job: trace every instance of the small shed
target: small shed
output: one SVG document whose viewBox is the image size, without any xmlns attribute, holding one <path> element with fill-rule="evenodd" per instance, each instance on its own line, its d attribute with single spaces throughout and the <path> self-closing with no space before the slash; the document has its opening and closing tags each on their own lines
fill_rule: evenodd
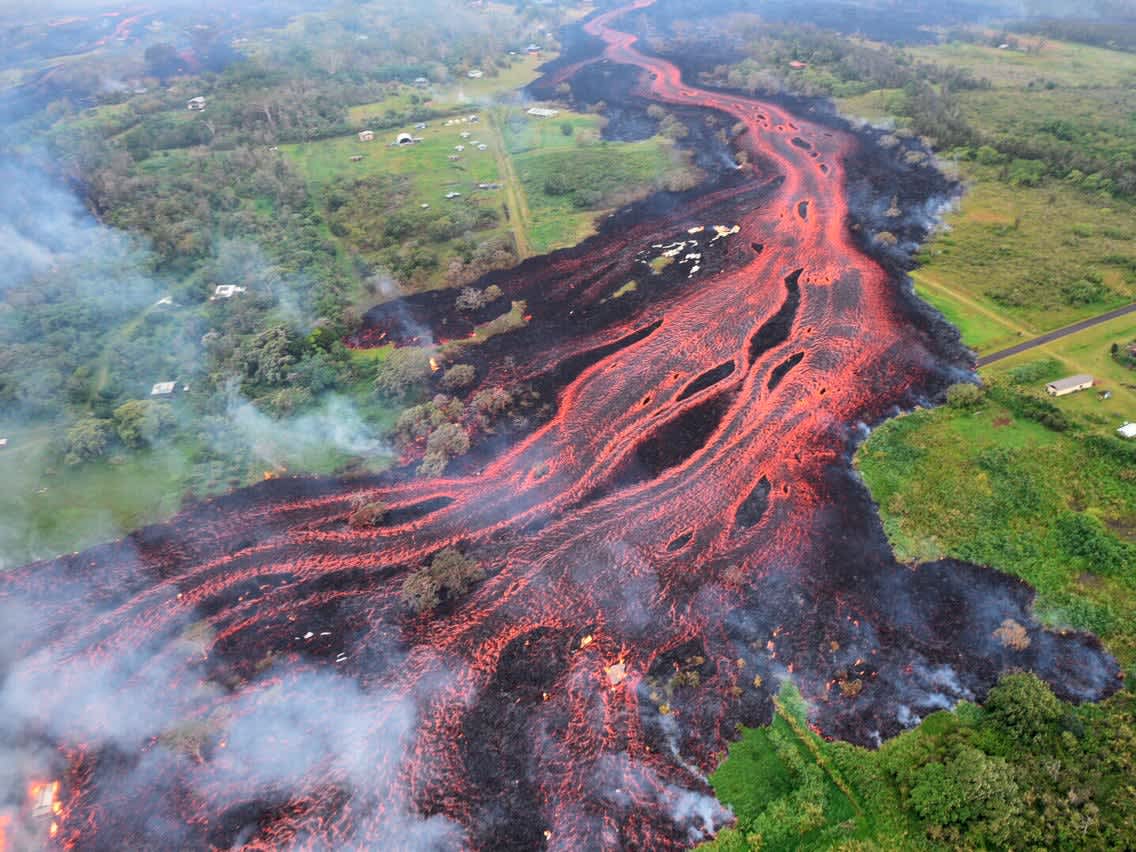
<svg viewBox="0 0 1136 852">
<path fill-rule="evenodd" d="M 150 395 L 151 397 L 166 397 L 173 396 L 176 390 L 176 381 L 154 383 Z"/>
<path fill-rule="evenodd" d="M 214 295 L 210 300 L 227 299 L 231 298 L 235 295 L 246 292 L 247 288 L 235 285 L 226 284 L 216 286 Z"/>
<path fill-rule="evenodd" d="M 191 111 L 203 111 L 206 106 L 206 99 L 202 96 L 198 96 L 191 99 L 187 103 L 187 109 Z"/>
<path fill-rule="evenodd" d="M 359 141 L 364 142 L 370 142 L 374 140 L 375 136 L 374 131 L 370 130 L 365 130 L 358 133 L 358 137 Z"/>
<path fill-rule="evenodd" d="M 1119 436 L 1126 439 L 1136 439 L 1136 423 L 1132 422 L 1126 422 L 1116 430 Z"/>
<path fill-rule="evenodd" d="M 1087 374 L 1079 374 L 1057 380 L 1046 385 L 1046 390 L 1049 395 L 1059 397 L 1090 388 L 1093 386 L 1094 380 L 1092 376 Z"/>
</svg>

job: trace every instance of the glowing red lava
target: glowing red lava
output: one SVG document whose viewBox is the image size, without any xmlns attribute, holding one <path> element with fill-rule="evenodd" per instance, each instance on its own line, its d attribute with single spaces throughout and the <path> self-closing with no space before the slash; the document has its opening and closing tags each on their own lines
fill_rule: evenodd
<svg viewBox="0 0 1136 852">
<path fill-rule="evenodd" d="M 716 112 L 745 125 L 739 141 L 756 167 L 672 212 L 541 262 L 545 294 L 594 304 L 668 250 L 684 272 L 666 299 L 647 301 L 620 322 L 555 336 L 539 352 L 513 348 L 519 377 L 558 376 L 562 387 L 550 420 L 470 475 L 422 482 L 273 480 L 201 506 L 120 542 L 4 576 L 0 596 L 18 648 L 3 658 L 5 741 L 37 742 L 54 755 L 68 809 L 54 842 L 72 848 L 558 848 L 676 848 L 707 836 L 729 819 L 704 782 L 738 724 L 768 720 L 770 695 L 789 672 L 810 701 L 820 730 L 866 743 L 893 734 L 921 712 L 984 693 L 1006 667 L 1035 668 L 1065 695 L 1093 699 L 1112 688 L 1116 666 L 1090 637 L 1047 633 L 1031 621 L 1029 589 L 989 570 L 951 562 L 911 568 L 894 563 L 864 492 L 848 473 L 847 453 L 854 424 L 876 421 L 942 382 L 940 358 L 894 277 L 856 246 L 849 231 L 844 169 L 858 142 L 847 132 L 802 120 L 775 104 L 682 83 L 677 67 L 636 51 L 634 38 L 611 27 L 625 9 L 594 17 L 585 28 L 604 41 L 606 60 L 641 68 L 641 96 Z M 406 573 L 452 545 L 481 560 L 490 576 L 466 597 L 414 618 L 398 600 Z M 388 506 L 386 524 L 360 530 L 346 521 L 360 495 Z M 1008 649 L 993 634 L 1007 617 L 1028 626 L 1029 646 Z M 527 334 L 572 325 L 535 309 Z"/>
</svg>

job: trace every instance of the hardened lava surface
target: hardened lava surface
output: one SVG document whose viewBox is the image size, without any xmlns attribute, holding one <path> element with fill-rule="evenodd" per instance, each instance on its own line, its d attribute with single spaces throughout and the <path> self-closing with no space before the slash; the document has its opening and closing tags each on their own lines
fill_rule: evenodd
<svg viewBox="0 0 1136 852">
<path fill-rule="evenodd" d="M 851 132 L 800 118 L 774 103 L 689 86 L 673 64 L 637 51 L 632 37 L 613 27 L 622 9 L 594 17 L 584 27 L 600 47 L 590 59 L 635 72 L 635 98 L 720 117 L 751 164 L 604 232 L 581 248 L 534 260 L 493 279 L 534 313 L 528 327 L 490 341 L 485 384 L 527 380 L 556 396 L 540 425 L 508 445 L 485 444 L 453 474 L 437 479 L 275 480 L 195 507 L 119 542 L 13 572 L 0 581 L 5 626 L 1 735 L 27 783 L 60 782 L 48 816 L 9 791 L 9 836 L 74 849 L 213 848 L 666 849 L 688 847 L 730 820 L 705 781 L 737 727 L 769 720 L 771 694 L 790 676 L 810 702 L 813 724 L 823 733 L 871 746 L 934 709 L 983 695 L 1006 669 L 1034 669 L 1067 698 L 1094 699 L 1115 688 L 1117 666 L 1090 636 L 1045 632 L 1031 617 L 1029 588 L 989 569 L 948 561 L 914 567 L 895 563 L 847 454 L 859 428 L 938 392 L 966 359 L 948 353 L 894 275 L 860 248 L 851 232 L 846 173 L 860 143 Z M 456 547 L 485 565 L 487 579 L 430 614 L 414 615 L 399 601 L 403 580 L 445 547 Z M 389 506 L 383 525 L 353 530 L 346 518 L 359 497 Z M 1009 618 L 1023 626 L 1029 642 L 1003 643 L 995 631 Z M 583 59 L 561 67 L 550 82 L 587 72 Z M 673 261 L 656 277 L 647 263 L 669 252 Z M 633 278 L 644 286 L 616 300 L 612 294 Z"/>
</svg>

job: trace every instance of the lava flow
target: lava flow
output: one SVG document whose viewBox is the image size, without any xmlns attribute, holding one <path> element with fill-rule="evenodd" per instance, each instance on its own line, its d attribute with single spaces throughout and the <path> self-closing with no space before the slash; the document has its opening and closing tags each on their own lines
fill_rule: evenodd
<svg viewBox="0 0 1136 852">
<path fill-rule="evenodd" d="M 961 698 L 982 698 L 1003 670 L 1032 668 L 1066 698 L 1095 699 L 1116 688 L 1117 666 L 1092 637 L 1045 631 L 1032 619 L 1029 587 L 988 569 L 951 561 L 912 567 L 896 563 L 847 455 L 858 429 L 941 390 L 967 357 L 937 338 L 932 322 L 890 271 L 859 248 L 849 227 L 848 179 L 862 142 L 845 128 L 804 120 L 775 103 L 689 86 L 673 64 L 637 51 L 633 37 L 611 27 L 626 8 L 594 17 L 584 27 L 602 46 L 591 61 L 637 69 L 632 97 L 733 125 L 749 162 L 673 203 L 656 205 L 583 245 L 491 278 L 533 313 L 528 327 L 488 340 L 485 385 L 524 380 L 557 395 L 542 425 L 508 447 L 485 443 L 451 478 L 274 479 L 199 506 L 113 544 L 16 571 L 0 579 L 0 609 L 9 642 L 0 652 L 0 745 L 26 773 L 62 779 L 54 838 L 23 801 L 10 802 L 8 834 L 75 849 L 172 848 L 684 848 L 730 821 L 705 781 L 739 724 L 765 723 L 779 682 L 791 677 L 810 702 L 813 723 L 824 733 L 868 745 Z M 413 615 L 399 599 L 407 575 L 450 546 L 481 562 L 487 579 L 428 614 Z M 360 500 L 386 504 L 385 522 L 360 528 L 347 519 Z M 643 283 L 630 295 L 610 298 L 631 278 Z M 586 73 L 583 60 L 553 74 Z"/>
</svg>

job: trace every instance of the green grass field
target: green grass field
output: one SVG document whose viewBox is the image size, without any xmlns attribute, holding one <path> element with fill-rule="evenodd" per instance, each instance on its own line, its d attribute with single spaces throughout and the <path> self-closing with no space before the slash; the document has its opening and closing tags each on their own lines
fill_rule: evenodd
<svg viewBox="0 0 1136 852">
<path fill-rule="evenodd" d="M 1107 432 L 1124 421 L 1136 421 L 1136 372 L 1123 366 L 1110 356 L 1110 346 L 1114 343 L 1122 345 L 1136 338 L 1136 316 L 1128 315 L 1101 324 L 1034 349 L 991 364 L 981 371 L 984 378 L 1002 377 L 1023 365 L 1046 357 L 1056 359 L 1062 366 L 1062 374 L 1085 373 L 1095 376 L 1095 389 L 1060 398 L 1056 403 L 1060 407 L 1099 425 Z M 1101 400 L 1097 394 L 1107 390 L 1113 395 L 1107 400 Z"/>
<path fill-rule="evenodd" d="M 946 408 L 918 411 L 880 426 L 857 455 L 857 465 L 880 508 L 884 526 L 900 560 L 923 561 L 949 556 L 992 566 L 1025 579 L 1039 591 L 1038 614 L 1056 626 L 1069 626 L 1096 631 L 1128 666 L 1136 665 L 1136 570 L 1131 550 L 1107 545 L 1088 551 L 1069 541 L 1067 527 L 1082 521 L 1093 524 L 1107 540 L 1121 543 L 1136 524 L 1136 489 L 1133 485 L 1132 452 L 1120 440 L 1104 434 L 1089 442 L 1081 432 L 1058 433 L 1017 415 L 989 396 L 975 412 Z M 1090 405 L 1096 395 L 1080 395 Z"/>
<path fill-rule="evenodd" d="M 964 340 L 983 353 L 1131 302 L 1136 296 L 1136 277 L 1126 263 L 1136 260 L 1136 208 L 1120 200 L 1101 200 L 1056 181 L 1039 187 L 1014 187 L 995 180 L 991 169 L 968 163 L 968 186 L 959 211 L 946 217 L 947 230 L 935 236 L 920 256 L 922 266 L 914 274 L 917 289 L 962 329 Z M 1104 288 L 1100 299 L 1078 304 L 1065 292 L 1088 275 L 1099 275 Z"/>
<path fill-rule="evenodd" d="M 11 439 L 8 447 L 0 451 L 0 474 L 6 485 L 0 492 L 0 567 L 10 567 L 120 537 L 125 532 L 176 513 L 188 482 L 190 467 L 184 447 L 172 446 L 124 455 L 119 463 L 104 461 L 74 468 L 50 464 L 48 430 L 26 432 L 18 429 L 4 433 Z"/>
<path fill-rule="evenodd" d="M 447 84 L 431 88 L 432 99 L 431 106 L 438 108 L 459 108 L 469 106 L 488 106 L 502 94 L 522 88 L 539 76 L 538 67 L 555 58 L 556 54 L 546 53 L 540 56 L 523 55 L 515 57 L 509 68 L 496 70 L 496 76 L 487 75 L 478 79 L 458 78 Z"/>
<path fill-rule="evenodd" d="M 514 156 L 514 167 L 527 198 L 532 217 L 530 237 L 534 250 L 545 251 L 575 244 L 595 231 L 594 222 L 602 212 L 646 195 L 671 173 L 683 170 L 686 166 L 669 141 L 657 137 L 637 142 L 602 142 L 574 147 L 559 145 L 548 148 L 529 149 Z M 596 202 L 581 209 L 576 203 L 574 194 L 550 195 L 545 191 L 546 183 L 552 175 L 564 176 L 571 186 L 584 188 L 596 195 Z"/>
<path fill-rule="evenodd" d="M 989 79 L 995 87 L 1020 87 L 1036 80 L 1052 81 L 1063 86 L 1129 86 L 1136 83 L 1136 55 L 1067 42 L 1047 41 L 1038 53 L 1029 53 L 1019 50 L 1002 50 L 984 45 L 955 42 L 938 45 L 912 48 L 908 51 L 919 60 L 968 69 L 977 76 Z"/>
</svg>

